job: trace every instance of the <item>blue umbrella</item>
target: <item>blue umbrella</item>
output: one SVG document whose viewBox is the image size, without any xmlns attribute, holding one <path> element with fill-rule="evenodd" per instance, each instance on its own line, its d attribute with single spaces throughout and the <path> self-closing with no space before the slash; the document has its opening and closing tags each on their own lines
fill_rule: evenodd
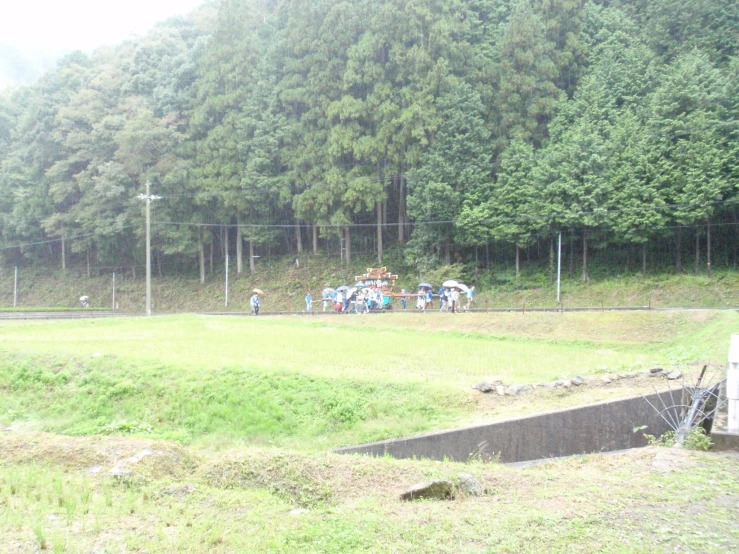
<svg viewBox="0 0 739 554">
<path fill-rule="evenodd" d="M 428 283 L 420 283 L 418 286 L 418 288 L 422 288 L 433 289 L 433 285 L 432 285 Z"/>
<path fill-rule="evenodd" d="M 349 287 L 344 285 L 344 286 L 337 287 L 335 290 L 338 292 L 343 291 L 349 290 Z"/>
<path fill-rule="evenodd" d="M 365 288 L 368 286 L 363 282 L 358 282 L 360 283 L 356 283 L 355 286 L 357 288 Z"/>
</svg>

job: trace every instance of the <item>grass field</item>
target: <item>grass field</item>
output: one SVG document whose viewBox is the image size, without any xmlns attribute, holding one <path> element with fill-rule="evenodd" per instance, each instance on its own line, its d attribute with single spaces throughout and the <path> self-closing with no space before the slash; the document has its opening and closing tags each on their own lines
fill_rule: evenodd
<svg viewBox="0 0 739 554">
<path fill-rule="evenodd" d="M 739 467 L 736 457 L 709 453 L 687 455 L 668 476 L 649 471 L 656 449 L 621 455 L 577 457 L 523 470 L 489 464 L 367 459 L 329 454 L 330 448 L 638 393 L 653 381 L 625 380 L 610 385 L 538 392 L 520 398 L 483 395 L 469 387 L 480 380 L 498 377 L 507 383 L 538 383 L 566 377 L 637 371 L 658 364 L 665 367 L 725 361 L 729 335 L 739 329 L 739 313 L 698 311 L 690 312 L 475 314 L 383 314 L 378 316 L 241 318 L 190 315 L 96 320 L 0 322 L 0 552 L 357 552 L 724 552 L 739 549 L 735 522 L 739 512 Z M 437 477 L 455 480 L 459 472 L 473 473 L 489 491 L 484 497 L 441 502 L 403 503 L 397 494 L 417 481 Z M 145 450 L 151 451 L 127 478 L 114 480 L 108 472 L 119 460 Z"/>
</svg>

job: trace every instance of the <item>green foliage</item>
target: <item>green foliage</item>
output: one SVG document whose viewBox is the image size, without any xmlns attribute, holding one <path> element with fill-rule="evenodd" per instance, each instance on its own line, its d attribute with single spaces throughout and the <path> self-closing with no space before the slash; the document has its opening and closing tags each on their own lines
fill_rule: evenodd
<svg viewBox="0 0 739 554">
<path fill-rule="evenodd" d="M 720 242 L 712 251 L 729 252 L 724 263 L 733 265 L 735 200 L 739 183 L 738 6 L 731 0 L 657 0 L 637 3 L 566 0 L 415 0 L 280 2 L 256 0 L 224 0 L 159 24 L 142 37 L 91 54 L 71 53 L 32 85 L 0 94 L 0 238 L 6 262 L 58 261 L 65 237 L 65 257 L 109 268 L 140 265 L 143 255 L 143 212 L 136 197 L 150 181 L 153 193 L 163 196 L 152 231 L 156 256 L 177 267 L 199 264 L 204 273 L 206 249 L 222 250 L 231 235 L 263 250 L 290 254 L 299 251 L 296 224 L 308 224 L 323 248 L 342 236 L 346 253 L 400 247 L 407 263 L 422 272 L 452 262 L 479 265 L 479 249 L 493 241 L 520 250 L 569 229 L 583 239 L 583 277 L 587 280 L 587 253 L 614 245 L 645 247 L 649 244 L 679 240 L 681 226 L 715 225 Z M 373 243 L 351 230 L 379 223 Z M 200 224 L 240 226 L 228 235 Z M 496 261 L 507 259 L 506 248 L 497 249 Z"/>
<path fill-rule="evenodd" d="M 690 430 L 681 445 L 683 449 L 701 451 L 709 451 L 713 445 L 713 443 L 702 427 L 695 427 Z M 668 447 L 674 447 L 677 439 L 675 431 L 669 431 L 658 438 L 652 435 L 645 435 L 650 445 Z"/>
</svg>

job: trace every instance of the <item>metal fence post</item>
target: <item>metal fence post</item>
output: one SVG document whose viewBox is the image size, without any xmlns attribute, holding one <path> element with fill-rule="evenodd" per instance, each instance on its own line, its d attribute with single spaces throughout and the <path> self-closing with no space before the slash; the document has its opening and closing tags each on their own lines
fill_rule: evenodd
<svg viewBox="0 0 739 554">
<path fill-rule="evenodd" d="M 731 336 L 728 360 L 729 366 L 727 373 L 726 390 L 726 394 L 728 406 L 728 417 L 727 430 L 732 433 L 739 433 L 739 334 L 735 334 Z"/>
</svg>

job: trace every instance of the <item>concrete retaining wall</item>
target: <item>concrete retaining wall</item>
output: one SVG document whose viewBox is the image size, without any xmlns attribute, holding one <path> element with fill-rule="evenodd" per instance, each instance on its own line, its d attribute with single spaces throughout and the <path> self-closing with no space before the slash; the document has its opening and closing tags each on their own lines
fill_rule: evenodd
<svg viewBox="0 0 739 554">
<path fill-rule="evenodd" d="M 387 454 L 397 458 L 423 458 L 441 460 L 467 461 L 472 454 L 481 450 L 487 455 L 499 454 L 501 462 L 508 463 L 645 446 L 644 433 L 659 436 L 670 429 L 668 425 L 647 402 L 640 396 L 632 398 L 606 402 L 570 409 L 561 410 L 495 423 L 460 428 L 405 438 L 389 440 L 338 449 L 336 452 L 349 454 L 356 453 L 380 456 Z M 670 392 L 646 396 L 656 406 L 663 407 L 659 395 L 668 407 L 672 404 Z M 634 427 L 648 425 L 643 431 L 634 432 Z"/>
</svg>

